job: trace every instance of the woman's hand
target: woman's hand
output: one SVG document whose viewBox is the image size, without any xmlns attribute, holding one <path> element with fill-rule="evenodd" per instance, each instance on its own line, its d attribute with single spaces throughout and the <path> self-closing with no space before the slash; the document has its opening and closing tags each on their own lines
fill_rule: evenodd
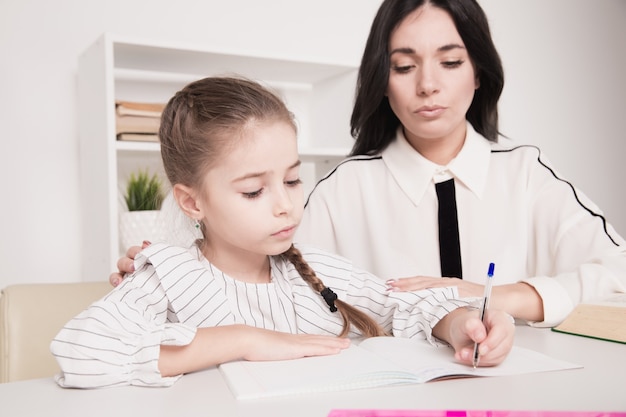
<svg viewBox="0 0 626 417">
<path fill-rule="evenodd" d="M 455 351 L 455 360 L 468 365 L 473 365 L 473 358 L 474 344 L 479 342 L 479 366 L 493 366 L 503 362 L 513 346 L 515 327 L 512 317 L 508 313 L 498 310 L 486 310 L 485 315 L 485 324 L 479 319 L 477 310 L 462 308 L 458 308 L 447 315 L 432 329 L 435 336 L 448 342 Z"/>
<path fill-rule="evenodd" d="M 532 286 L 523 282 L 511 283 L 513 284 L 494 285 L 490 302 L 491 309 L 502 310 L 519 319 L 535 322 L 540 322 L 544 320 L 543 301 L 539 294 Z M 385 282 L 389 291 L 416 291 L 431 288 L 449 287 L 456 286 L 460 297 L 483 297 L 484 291 L 484 285 L 473 283 L 459 278 L 417 276 L 405 278 L 392 279 Z"/>
<path fill-rule="evenodd" d="M 134 259 L 137 254 L 143 249 L 144 249 L 152 243 L 147 241 L 143 241 L 142 246 L 133 246 L 128 249 L 125 257 L 118 259 L 117 266 L 119 270 L 118 272 L 115 272 L 110 275 L 109 280 L 110 284 L 114 287 L 118 286 L 122 281 L 126 273 L 130 273 L 134 272 Z"/>
<path fill-rule="evenodd" d="M 452 287 L 457 287 L 459 292 L 459 297 L 479 297 L 483 296 L 484 286 L 479 284 L 469 282 L 458 278 L 446 277 L 415 276 L 406 278 L 392 279 L 386 282 L 389 291 L 417 291 L 431 288 Z"/>
</svg>

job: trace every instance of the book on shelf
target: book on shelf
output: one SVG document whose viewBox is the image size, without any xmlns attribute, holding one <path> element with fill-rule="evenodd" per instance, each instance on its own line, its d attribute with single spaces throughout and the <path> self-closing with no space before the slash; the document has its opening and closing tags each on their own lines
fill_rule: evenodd
<svg viewBox="0 0 626 417">
<path fill-rule="evenodd" d="M 455 362 L 452 350 L 448 347 L 434 347 L 424 340 L 415 340 L 392 337 L 375 337 L 366 339 L 359 343 L 353 341 L 352 345 L 336 355 L 312 357 L 280 361 L 234 361 L 222 364 L 219 368 L 234 396 L 238 399 L 255 399 L 269 397 L 361 389 L 404 384 L 418 384 L 450 378 L 502 376 L 581 368 L 582 366 L 550 357 L 535 351 L 520 347 L 514 346 L 505 360 L 497 366 L 476 368 Z"/>
<path fill-rule="evenodd" d="M 116 134 L 125 133 L 138 133 L 157 134 L 160 124 L 160 118 L 136 116 L 124 116 L 116 115 Z"/>
<path fill-rule="evenodd" d="M 148 103 L 142 102 L 124 101 L 118 100 L 116 103 L 116 111 L 117 115 L 124 116 L 129 116 L 152 117 L 160 118 L 163 110 L 166 104 L 160 103 Z"/>
<path fill-rule="evenodd" d="M 117 135 L 117 140 L 122 141 L 127 141 L 148 142 L 159 142 L 158 134 L 136 133 L 121 133 Z"/>
<path fill-rule="evenodd" d="M 595 303 L 586 303 L 578 304 L 565 320 L 558 325 L 552 328 L 553 331 L 626 344 L 626 294 L 620 294 Z"/>
</svg>

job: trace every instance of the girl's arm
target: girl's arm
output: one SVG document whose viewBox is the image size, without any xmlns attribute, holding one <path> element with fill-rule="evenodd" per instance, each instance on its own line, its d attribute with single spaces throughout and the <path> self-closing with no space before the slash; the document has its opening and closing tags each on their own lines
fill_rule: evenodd
<svg viewBox="0 0 626 417">
<path fill-rule="evenodd" d="M 161 386 L 171 386 L 181 374 L 202 369 L 235 359 L 274 360 L 336 353 L 349 346 L 349 340 L 326 336 L 312 336 L 287 334 L 240 325 L 200 328 L 168 320 L 170 302 L 152 265 L 146 263 L 110 293 L 68 322 L 51 343 L 51 350 L 62 369 L 56 380 L 62 387 L 95 388 L 122 385 Z"/>
<path fill-rule="evenodd" d="M 159 370 L 164 377 L 178 375 L 203 369 L 226 362 L 239 359 L 263 361 L 294 359 L 304 357 L 336 354 L 350 345 L 350 339 L 330 336 L 295 334 L 284 333 L 241 325 L 224 326 L 198 329 L 195 337 L 190 344 L 183 346 L 161 346 L 159 361 Z"/>
</svg>

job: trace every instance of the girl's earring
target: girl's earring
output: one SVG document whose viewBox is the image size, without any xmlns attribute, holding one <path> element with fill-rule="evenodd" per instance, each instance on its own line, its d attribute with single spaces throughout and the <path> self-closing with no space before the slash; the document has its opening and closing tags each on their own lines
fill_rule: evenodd
<svg viewBox="0 0 626 417">
<path fill-rule="evenodd" d="M 196 230 L 200 230 L 201 228 L 201 224 L 199 220 L 195 219 L 194 220 L 194 226 Z"/>
</svg>

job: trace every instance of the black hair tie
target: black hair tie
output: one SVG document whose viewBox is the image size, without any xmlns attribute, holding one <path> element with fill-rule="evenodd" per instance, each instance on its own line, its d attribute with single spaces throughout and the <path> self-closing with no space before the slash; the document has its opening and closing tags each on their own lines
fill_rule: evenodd
<svg viewBox="0 0 626 417">
<path fill-rule="evenodd" d="M 331 312 L 336 312 L 337 308 L 334 303 L 337 298 L 337 294 L 333 292 L 330 288 L 326 287 L 320 292 L 320 293 L 329 307 Z"/>
</svg>

